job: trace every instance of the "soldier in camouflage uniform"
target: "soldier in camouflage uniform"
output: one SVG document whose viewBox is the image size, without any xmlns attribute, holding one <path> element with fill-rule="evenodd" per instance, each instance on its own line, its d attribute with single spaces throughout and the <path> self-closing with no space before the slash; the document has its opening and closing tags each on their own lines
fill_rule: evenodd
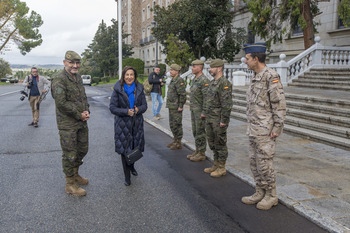
<svg viewBox="0 0 350 233">
<path fill-rule="evenodd" d="M 185 83 L 183 79 L 179 76 L 179 72 L 181 69 L 180 65 L 174 64 L 170 66 L 170 74 L 172 79 L 168 87 L 166 106 L 169 110 L 169 120 L 170 128 L 172 132 L 174 137 L 174 141 L 166 146 L 173 150 L 182 148 L 181 140 L 183 136 L 182 121 L 182 117 L 183 107 L 186 101 L 186 96 Z"/>
<path fill-rule="evenodd" d="M 192 72 L 195 76 L 192 81 L 191 85 L 190 94 L 190 106 L 191 116 L 192 130 L 195 141 L 196 150 L 193 154 L 187 155 L 187 158 L 194 162 L 202 161 L 206 159 L 205 153 L 206 149 L 206 141 L 205 122 L 205 118 L 202 118 L 201 115 L 204 116 L 203 108 L 204 102 L 204 98 L 206 97 L 207 91 L 209 84 L 209 80 L 202 72 L 204 66 L 204 62 L 200 60 L 196 60 L 192 62 Z"/>
<path fill-rule="evenodd" d="M 75 195 L 76 196 L 86 196 L 86 191 L 77 185 L 84 185 L 88 184 L 88 179 L 82 177 L 78 174 L 79 166 L 82 165 L 84 156 L 88 153 L 88 130 L 87 121 L 90 117 L 89 106 L 82 81 L 81 77 L 78 73 L 81 58 L 75 51 L 67 51 L 65 55 L 64 66 L 64 70 L 59 73 L 52 81 L 52 96 L 55 100 L 57 125 L 59 130 L 60 140 L 62 151 L 63 152 L 62 159 L 63 172 L 66 174 L 66 184 L 65 189 L 66 193 Z"/>
<path fill-rule="evenodd" d="M 284 92 L 278 73 L 265 65 L 266 51 L 266 43 L 257 43 L 244 45 L 246 56 L 246 63 L 249 69 L 254 70 L 254 75 L 251 80 L 249 88 L 247 92 L 247 111 L 248 127 L 247 132 L 249 140 L 250 165 L 256 185 L 256 190 L 254 194 L 250 196 L 243 197 L 242 202 L 246 204 L 257 204 L 257 209 L 267 210 L 278 204 L 278 198 L 276 192 L 276 182 L 273 164 L 273 159 L 275 154 L 276 138 L 281 135 L 286 114 L 286 104 Z"/>
<path fill-rule="evenodd" d="M 203 172 L 209 173 L 213 177 L 220 177 L 226 174 L 225 164 L 228 156 L 227 139 L 227 130 L 230 120 L 230 115 L 233 103 L 232 98 L 232 84 L 223 76 L 224 62 L 220 59 L 215 59 L 210 64 L 210 74 L 215 78 L 210 83 L 207 92 L 207 96 L 205 100 L 204 111 L 204 116 L 206 119 L 206 131 L 209 147 L 214 153 L 214 165 L 209 168 L 205 168 Z"/>
</svg>

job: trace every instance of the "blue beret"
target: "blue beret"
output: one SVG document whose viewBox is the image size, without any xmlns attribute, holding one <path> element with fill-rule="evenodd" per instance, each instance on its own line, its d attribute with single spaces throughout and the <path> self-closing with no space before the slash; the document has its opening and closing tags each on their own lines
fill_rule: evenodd
<svg viewBox="0 0 350 233">
<path fill-rule="evenodd" d="M 246 54 L 253 53 L 265 53 L 266 51 L 266 43 L 264 42 L 260 42 L 262 43 L 248 44 L 244 44 L 243 50 L 244 49 Z"/>
</svg>

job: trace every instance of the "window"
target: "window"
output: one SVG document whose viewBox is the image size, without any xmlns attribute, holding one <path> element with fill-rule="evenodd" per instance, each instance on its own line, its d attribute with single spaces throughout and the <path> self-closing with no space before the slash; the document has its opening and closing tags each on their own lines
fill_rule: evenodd
<svg viewBox="0 0 350 233">
<path fill-rule="evenodd" d="M 150 35 L 150 26 L 147 26 L 147 37 L 151 36 Z"/>
<path fill-rule="evenodd" d="M 342 18 L 341 20 L 339 13 L 338 16 L 337 28 L 340 29 L 346 28 L 344 24 Z M 340 5 L 341 0 L 339 2 Z"/>
<path fill-rule="evenodd" d="M 166 6 L 167 8 L 170 4 L 170 0 L 166 0 Z"/>
<path fill-rule="evenodd" d="M 147 5 L 147 19 L 151 18 L 150 17 L 150 5 Z"/>
<path fill-rule="evenodd" d="M 250 44 L 254 44 L 255 42 L 255 35 L 254 35 L 252 30 L 248 27 L 248 39 L 247 43 Z"/>
<path fill-rule="evenodd" d="M 300 25 L 298 23 L 297 25 L 294 29 L 292 35 L 294 36 L 298 36 L 303 35 L 303 31 Z"/>
<path fill-rule="evenodd" d="M 145 37 L 145 29 L 143 27 L 142 32 L 142 39 L 146 38 Z"/>
<path fill-rule="evenodd" d="M 247 3 L 242 0 L 240 0 L 240 8 L 242 8 L 248 5 L 247 4 Z"/>
<path fill-rule="evenodd" d="M 159 0 L 158 3 L 159 6 L 162 7 L 162 0 Z"/>
<path fill-rule="evenodd" d="M 146 21 L 145 20 L 145 9 L 143 7 L 142 14 L 142 22 Z"/>
</svg>

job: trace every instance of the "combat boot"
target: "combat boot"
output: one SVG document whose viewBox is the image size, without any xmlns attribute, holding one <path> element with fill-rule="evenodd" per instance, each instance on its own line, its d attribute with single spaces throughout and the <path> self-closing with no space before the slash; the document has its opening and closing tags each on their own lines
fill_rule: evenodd
<svg viewBox="0 0 350 233">
<path fill-rule="evenodd" d="M 79 167 L 74 167 L 76 168 L 73 168 L 75 175 L 74 174 L 75 182 L 79 185 L 87 185 L 89 181 L 87 180 L 89 179 L 80 176 L 78 172 L 79 171 Z"/>
<path fill-rule="evenodd" d="M 175 138 L 172 140 L 174 141 L 168 144 L 167 145 L 168 149 L 169 148 L 174 144 L 176 139 Z"/>
<path fill-rule="evenodd" d="M 211 173 L 210 174 L 211 177 L 215 177 L 216 178 L 226 175 L 226 171 L 225 164 L 226 161 L 219 161 L 218 164 L 218 168 L 214 171 Z"/>
<path fill-rule="evenodd" d="M 191 161 L 196 162 L 202 161 L 206 160 L 206 157 L 204 152 L 200 152 L 198 153 L 194 156 L 190 158 Z"/>
<path fill-rule="evenodd" d="M 188 158 L 186 159 L 191 159 L 191 157 L 193 157 L 199 152 L 197 148 L 193 154 L 190 154 L 186 156 Z"/>
<path fill-rule="evenodd" d="M 205 173 L 209 173 L 209 174 L 216 170 L 218 167 L 218 160 L 214 158 L 214 163 L 212 167 L 206 168 L 204 170 Z"/>
<path fill-rule="evenodd" d="M 65 192 L 68 194 L 72 194 L 74 196 L 84 196 L 86 195 L 86 191 L 80 187 L 75 183 L 75 178 L 74 176 L 68 177 L 66 175 L 66 179 Z"/>
<path fill-rule="evenodd" d="M 276 192 L 276 188 L 274 188 L 270 190 L 266 190 L 266 193 L 263 199 L 259 202 L 258 203 L 256 207 L 261 210 L 268 210 L 272 208 L 272 206 L 276 206 L 278 203 L 278 198 Z"/>
<path fill-rule="evenodd" d="M 180 137 L 179 139 L 175 139 L 175 143 L 169 148 L 172 150 L 177 150 L 182 148 L 181 139 Z"/>
<path fill-rule="evenodd" d="M 255 190 L 256 190 L 254 194 L 250 196 L 248 196 L 242 197 L 241 201 L 245 204 L 246 204 L 250 205 L 255 204 L 259 202 L 264 198 L 265 194 L 265 190 L 257 186 L 256 186 Z"/>
</svg>

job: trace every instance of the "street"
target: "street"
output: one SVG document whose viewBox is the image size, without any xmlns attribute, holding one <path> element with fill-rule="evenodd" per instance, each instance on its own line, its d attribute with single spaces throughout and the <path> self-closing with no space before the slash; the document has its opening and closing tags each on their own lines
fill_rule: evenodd
<svg viewBox="0 0 350 233">
<path fill-rule="evenodd" d="M 325 232 L 324 230 L 280 204 L 269 211 L 259 211 L 253 206 L 244 205 L 240 200 L 242 196 L 254 192 L 251 187 L 230 174 L 220 179 L 213 179 L 202 170 L 212 164 L 208 161 L 193 163 L 186 159 L 186 155 L 192 152 L 186 148 L 176 151 L 169 150 L 165 145 L 172 140 L 167 135 L 145 123 L 146 146 L 144 156 L 135 166 L 140 176 L 131 178 L 132 186 L 126 187 L 123 183 L 124 179 L 119 155 L 114 152 L 113 127 L 113 117 L 108 110 L 110 90 L 102 87 L 86 87 L 91 114 L 89 125 L 89 151 L 80 170 L 81 175 L 89 178 L 90 182 L 85 188 L 87 192 L 87 197 L 75 197 L 64 193 L 65 180 L 61 165 L 61 151 L 55 115 L 55 105 L 50 93 L 40 107 L 40 119 L 38 128 L 27 126 L 31 121 L 31 111 L 27 98 L 23 101 L 19 101 L 21 86 L 13 85 L 0 87 L 0 115 L 1 119 L 0 138 L 0 232 L 284 232 Z"/>
</svg>

